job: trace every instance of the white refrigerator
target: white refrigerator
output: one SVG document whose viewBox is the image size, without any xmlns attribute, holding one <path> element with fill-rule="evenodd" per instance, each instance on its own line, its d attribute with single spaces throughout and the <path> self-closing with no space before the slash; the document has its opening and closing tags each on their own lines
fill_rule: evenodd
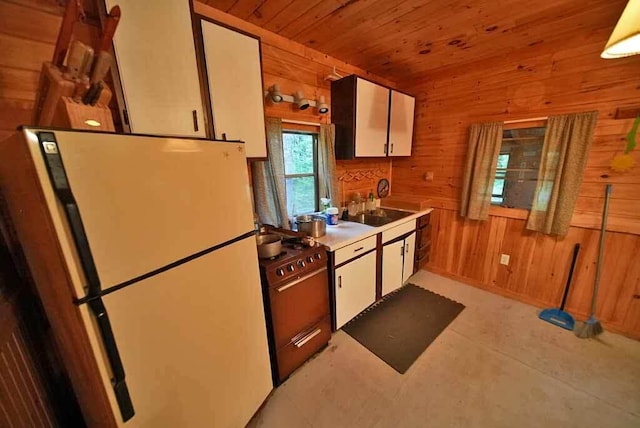
<svg viewBox="0 0 640 428">
<path fill-rule="evenodd" d="M 71 287 L 72 302 L 86 332 L 116 424 L 129 427 L 244 427 L 272 389 L 265 321 L 255 240 L 248 173 L 243 143 L 91 132 L 26 128 L 10 144 L 24 144 L 48 215 L 55 234 L 69 281 L 65 284 L 38 284 L 38 287 Z M 12 214 L 22 212 L 20 192 L 11 190 L 13 177 L 3 174 Z M 42 281 L 43 275 L 36 274 L 35 281 Z"/>
</svg>

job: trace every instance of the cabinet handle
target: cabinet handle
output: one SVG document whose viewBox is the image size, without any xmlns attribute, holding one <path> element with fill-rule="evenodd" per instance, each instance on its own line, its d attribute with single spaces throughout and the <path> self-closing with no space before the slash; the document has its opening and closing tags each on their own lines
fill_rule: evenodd
<svg viewBox="0 0 640 428">
<path fill-rule="evenodd" d="M 323 331 L 319 328 L 307 335 L 298 341 L 294 342 L 294 345 L 299 348 L 303 346 L 312 339 L 321 333 Z"/>
<path fill-rule="evenodd" d="M 340 275 L 338 278 L 338 287 L 341 288 L 342 288 L 342 279 Z"/>
<path fill-rule="evenodd" d="M 222 133 L 222 140 L 227 141 L 227 137 L 226 133 Z"/>
<path fill-rule="evenodd" d="M 198 122 L 197 112 L 196 110 L 192 110 L 193 121 L 194 131 L 197 132 L 199 131 Z"/>
<path fill-rule="evenodd" d="M 387 145 L 385 142 L 384 147 L 384 153 L 386 156 L 387 152 Z"/>
<path fill-rule="evenodd" d="M 408 242 L 405 246 L 405 253 L 407 253 L 408 255 L 409 249 L 409 245 Z"/>
<path fill-rule="evenodd" d="M 393 153 L 394 144 L 392 142 L 391 147 L 391 153 Z"/>
<path fill-rule="evenodd" d="M 404 253 L 405 247 L 404 244 L 401 248 L 400 246 L 400 251 L 401 257 Z"/>
<path fill-rule="evenodd" d="M 356 249 L 355 248 L 354 253 L 360 251 L 364 249 L 364 247 L 360 247 Z"/>
</svg>

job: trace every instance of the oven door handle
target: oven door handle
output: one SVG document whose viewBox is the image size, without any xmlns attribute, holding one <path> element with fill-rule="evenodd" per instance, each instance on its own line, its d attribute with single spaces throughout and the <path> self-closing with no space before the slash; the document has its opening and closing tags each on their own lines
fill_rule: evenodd
<svg viewBox="0 0 640 428">
<path fill-rule="evenodd" d="M 302 282 L 326 271 L 328 267 L 323 267 L 323 268 L 317 271 L 313 272 L 298 279 L 292 282 L 282 286 L 276 289 L 277 292 L 282 292 Z"/>
</svg>

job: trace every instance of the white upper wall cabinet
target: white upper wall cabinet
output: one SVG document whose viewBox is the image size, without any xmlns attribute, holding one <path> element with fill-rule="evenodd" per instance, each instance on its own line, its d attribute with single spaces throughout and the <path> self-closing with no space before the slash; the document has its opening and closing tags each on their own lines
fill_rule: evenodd
<svg viewBox="0 0 640 428">
<path fill-rule="evenodd" d="M 188 0 L 106 0 L 107 11 L 116 4 L 120 6 L 122 14 L 114 39 L 114 49 L 131 131 L 135 133 L 197 137 L 205 137 L 206 134 L 189 4 Z"/>
<path fill-rule="evenodd" d="M 355 157 L 371 157 L 386 156 L 388 120 L 389 90 L 366 80 L 358 78 L 356 85 L 355 130 Z"/>
<path fill-rule="evenodd" d="M 240 140 L 245 142 L 246 156 L 252 158 L 263 158 L 267 156 L 264 111 L 264 100 L 260 54 L 260 40 L 201 19 L 203 43 L 214 130 L 216 139 Z"/>
<path fill-rule="evenodd" d="M 391 95 L 389 133 L 389 143 L 388 150 L 389 156 L 410 156 L 411 154 L 414 120 L 415 98 L 397 91 L 391 90 Z"/>
<path fill-rule="evenodd" d="M 336 127 L 336 159 L 350 159 L 365 157 L 410 156 L 412 143 L 415 99 L 409 95 L 404 94 L 353 75 L 331 82 L 331 118 Z"/>
</svg>

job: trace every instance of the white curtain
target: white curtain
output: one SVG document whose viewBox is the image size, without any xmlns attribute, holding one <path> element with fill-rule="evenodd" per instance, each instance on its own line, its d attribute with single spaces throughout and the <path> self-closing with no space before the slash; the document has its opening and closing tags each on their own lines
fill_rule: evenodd
<svg viewBox="0 0 640 428">
<path fill-rule="evenodd" d="M 333 206 L 340 206 L 338 183 L 336 170 L 335 149 L 335 126 L 332 124 L 327 125 L 323 124 L 320 126 L 318 138 L 318 182 L 319 198 L 331 198 Z"/>
<path fill-rule="evenodd" d="M 488 220 L 490 203 L 497 165 L 497 160 L 502 142 L 503 122 L 489 122 L 488 123 L 472 124 L 469 129 L 469 136 L 468 149 L 462 189 L 460 215 L 475 220 Z"/>
<path fill-rule="evenodd" d="M 255 206 L 260 223 L 272 225 L 288 229 L 290 228 L 287 212 L 283 149 L 282 134 L 282 121 L 278 118 L 267 118 L 267 145 L 269 157 L 267 161 L 252 161 L 252 176 Z"/>
<path fill-rule="evenodd" d="M 563 236 L 568 232 L 575 205 L 577 199 L 597 120 L 598 112 L 590 112 L 553 116 L 549 117 L 546 131 L 534 200 L 526 225 L 527 229 Z"/>
</svg>

